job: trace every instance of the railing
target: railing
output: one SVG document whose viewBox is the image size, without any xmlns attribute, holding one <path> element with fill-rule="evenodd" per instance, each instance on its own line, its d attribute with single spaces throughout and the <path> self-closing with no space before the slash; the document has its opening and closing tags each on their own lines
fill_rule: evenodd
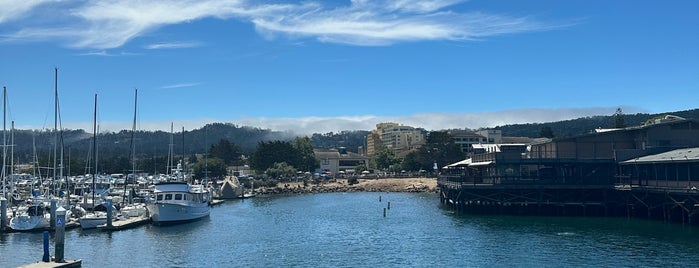
<svg viewBox="0 0 699 268">
<path fill-rule="evenodd" d="M 610 185 L 610 187 L 614 185 L 616 180 L 611 178 L 585 177 L 569 177 L 565 178 L 561 177 L 539 176 L 476 176 L 454 175 L 443 175 L 438 177 L 438 185 L 440 185 L 452 188 L 459 188 L 465 186 L 482 186 L 505 185 L 535 185 L 533 186 L 553 185 L 590 186 Z"/>
</svg>

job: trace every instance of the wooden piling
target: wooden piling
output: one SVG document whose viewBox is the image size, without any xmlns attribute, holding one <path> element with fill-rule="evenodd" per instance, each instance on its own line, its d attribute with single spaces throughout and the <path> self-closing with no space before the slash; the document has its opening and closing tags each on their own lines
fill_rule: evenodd
<svg viewBox="0 0 699 268">
<path fill-rule="evenodd" d="M 107 227 L 111 228 L 113 225 L 113 210 L 112 205 L 113 201 L 112 197 L 107 197 L 106 203 L 107 217 Z"/>
<path fill-rule="evenodd" d="M 51 198 L 50 201 L 50 228 L 56 228 L 56 223 L 57 217 L 56 219 L 57 203 L 57 199 L 55 198 Z"/>
<path fill-rule="evenodd" d="M 3 197 L 0 197 L 0 234 L 4 233 L 5 229 L 8 224 L 7 219 L 7 213 L 6 215 L 7 209 L 7 199 Z"/>
<path fill-rule="evenodd" d="M 383 216 L 385 219 L 386 215 L 386 208 L 383 208 Z"/>
</svg>

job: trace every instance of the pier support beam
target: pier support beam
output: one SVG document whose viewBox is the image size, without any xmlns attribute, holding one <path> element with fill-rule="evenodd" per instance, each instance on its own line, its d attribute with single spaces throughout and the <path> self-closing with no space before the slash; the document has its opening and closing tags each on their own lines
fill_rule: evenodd
<svg viewBox="0 0 699 268">
<path fill-rule="evenodd" d="M 4 233 L 5 229 L 8 224 L 7 219 L 7 199 L 3 197 L 0 197 L 0 234 Z"/>
<path fill-rule="evenodd" d="M 113 201 L 112 197 L 107 197 L 106 203 L 107 207 L 106 206 L 107 216 L 107 226 L 108 228 L 112 228 L 113 226 L 113 219 L 112 214 L 113 216 L 113 210 L 112 205 Z"/>
<path fill-rule="evenodd" d="M 56 220 L 57 220 L 56 216 L 57 210 L 57 201 L 59 201 L 55 198 L 51 198 L 50 203 L 50 227 L 53 229 L 57 228 L 56 227 Z"/>
</svg>

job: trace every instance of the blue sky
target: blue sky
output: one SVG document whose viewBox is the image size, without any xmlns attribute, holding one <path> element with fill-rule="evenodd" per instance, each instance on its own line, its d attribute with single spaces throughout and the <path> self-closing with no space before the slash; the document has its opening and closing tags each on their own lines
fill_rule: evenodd
<svg viewBox="0 0 699 268">
<path fill-rule="evenodd" d="M 8 87 L 8 121 L 13 120 L 18 128 L 53 128 L 54 67 L 59 67 L 59 87 L 62 124 L 68 128 L 91 128 L 94 94 L 98 94 L 100 129 L 114 131 L 131 128 L 134 88 L 139 90 L 138 129 L 168 131 L 171 121 L 190 130 L 211 122 L 223 122 L 304 133 L 374 128 L 375 123 L 390 121 L 430 129 L 490 127 L 503 124 L 553 121 L 595 115 L 612 115 L 618 106 L 628 113 L 659 113 L 697 108 L 699 92 L 699 1 L 486 1 L 482 0 L 372 1 L 255 1 L 233 0 L 139 1 L 1 0 L 0 5 L 0 85 Z"/>
</svg>

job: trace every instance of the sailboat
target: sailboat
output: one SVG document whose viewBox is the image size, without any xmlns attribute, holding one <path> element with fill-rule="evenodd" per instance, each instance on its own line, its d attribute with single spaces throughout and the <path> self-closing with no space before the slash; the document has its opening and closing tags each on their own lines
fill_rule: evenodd
<svg viewBox="0 0 699 268">
<path fill-rule="evenodd" d="M 97 228 L 97 226 L 107 223 L 107 208 L 104 206 L 113 206 L 109 203 L 98 205 L 94 205 L 90 212 L 79 218 L 79 222 L 82 229 L 90 229 Z M 95 166 L 93 170 L 92 183 L 92 196 L 93 204 L 97 204 L 96 200 L 96 183 L 97 179 L 96 164 L 97 163 L 96 156 L 96 152 L 97 118 L 97 95 L 95 94 L 94 114 L 93 131 L 93 147 L 92 147 Z"/>
<path fill-rule="evenodd" d="M 50 215 L 44 202 L 35 199 L 31 204 L 17 207 L 14 212 L 14 216 L 9 220 L 9 227 L 14 230 L 19 231 L 26 231 L 43 228 L 46 228 L 50 226 Z M 2 172 L 3 182 L 3 195 L 5 195 L 6 183 L 7 175 L 5 161 L 6 161 L 7 149 L 5 135 L 5 121 L 7 98 L 6 88 L 3 86 L 3 162 Z M 22 198 L 16 190 L 16 188 L 10 183 L 13 190 L 10 196 L 12 201 L 22 200 Z"/>
<path fill-rule="evenodd" d="M 147 217 L 147 209 L 145 203 L 134 203 L 132 198 L 135 193 L 133 186 L 130 192 L 127 188 L 128 184 L 129 185 L 127 176 L 127 180 L 125 180 L 123 192 L 122 203 L 120 210 L 121 215 L 125 217 Z M 137 183 L 136 180 L 135 149 L 135 140 L 134 136 L 136 131 L 137 107 L 137 100 L 138 92 L 136 88 L 135 92 L 134 111 L 133 123 L 132 127 L 131 140 L 131 149 L 132 171 L 133 184 Z M 129 198 L 126 198 L 127 193 L 129 194 Z"/>
<path fill-rule="evenodd" d="M 152 223 L 156 225 L 164 225 L 192 221 L 200 219 L 209 216 L 210 212 L 209 202 L 211 197 L 209 192 L 205 185 L 199 184 L 190 184 L 186 182 L 183 168 L 181 160 L 173 172 L 175 179 L 174 181 L 159 182 L 154 185 L 154 199 L 147 204 L 148 211 L 150 215 Z"/>
</svg>

